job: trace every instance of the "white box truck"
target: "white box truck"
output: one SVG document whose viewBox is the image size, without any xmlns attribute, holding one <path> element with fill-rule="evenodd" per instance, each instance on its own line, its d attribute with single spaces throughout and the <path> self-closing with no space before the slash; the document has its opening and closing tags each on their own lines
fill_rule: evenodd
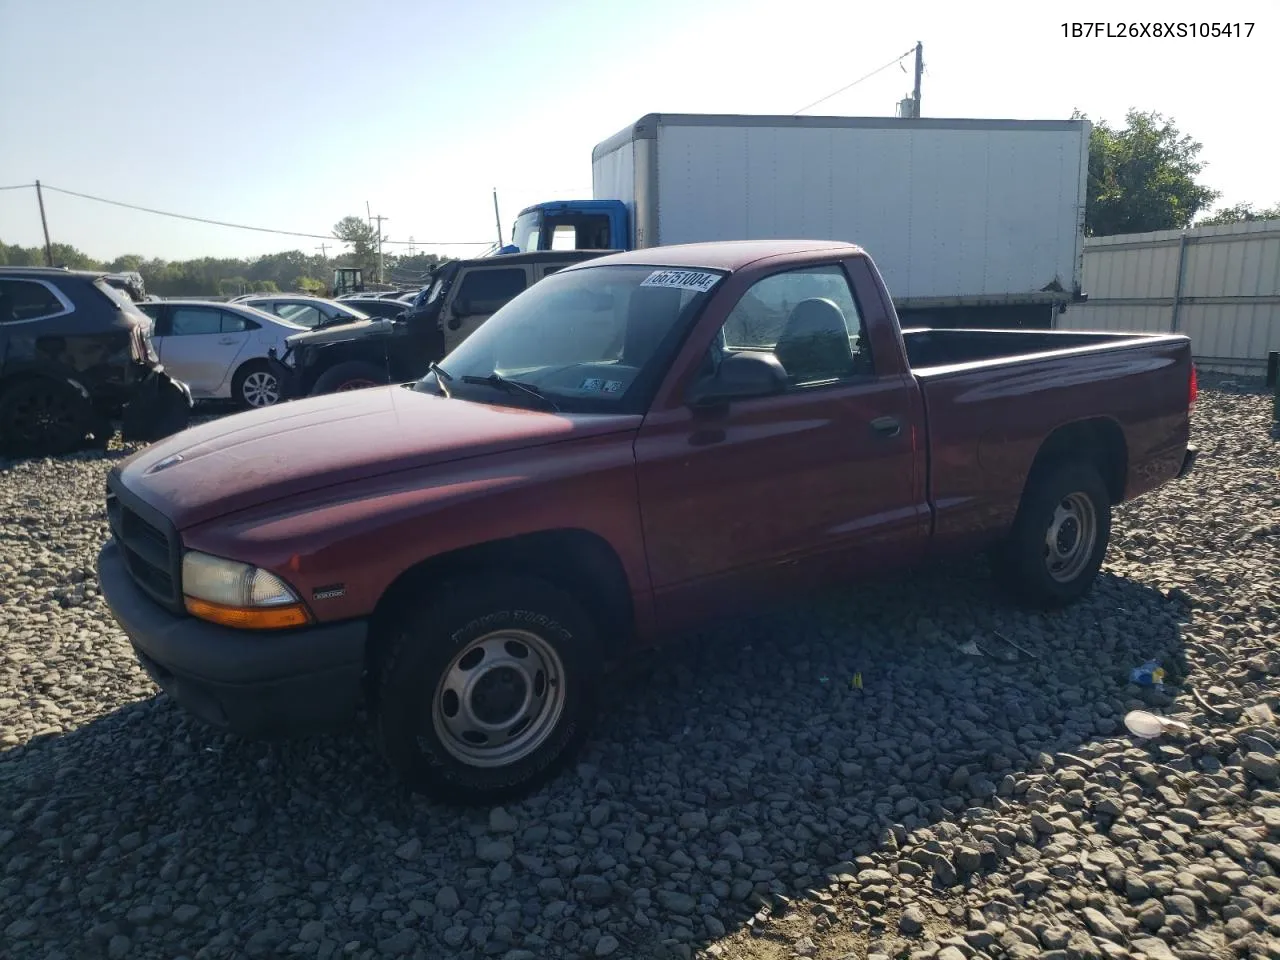
<svg viewBox="0 0 1280 960">
<path fill-rule="evenodd" d="M 550 248 L 624 249 L 715 240 L 795 238 L 851 241 L 872 252 L 906 325 L 1051 327 L 1054 312 L 1080 298 L 1090 123 L 1085 120 L 917 119 L 668 114 L 650 114 L 594 147 L 593 200 L 544 203 L 522 210 L 511 239 L 521 251 Z"/>
</svg>

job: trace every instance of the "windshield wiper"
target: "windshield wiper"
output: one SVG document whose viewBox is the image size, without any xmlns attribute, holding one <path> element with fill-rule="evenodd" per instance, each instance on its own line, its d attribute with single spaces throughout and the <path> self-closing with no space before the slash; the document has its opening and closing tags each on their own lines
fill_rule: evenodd
<svg viewBox="0 0 1280 960">
<path fill-rule="evenodd" d="M 533 397 L 557 412 L 561 412 L 558 404 L 550 397 L 534 386 L 518 381 L 508 379 L 495 372 L 483 377 L 477 376 L 463 376 L 461 379 L 463 383 L 472 384 L 482 384 L 496 387 L 509 393 L 517 391 Z"/>
<path fill-rule="evenodd" d="M 444 384 L 448 381 L 452 381 L 454 378 L 434 361 L 429 364 L 428 368 L 429 372 L 434 373 L 437 378 L 437 385 L 442 395 L 447 398 L 451 398 L 451 394 L 449 390 Z"/>
</svg>

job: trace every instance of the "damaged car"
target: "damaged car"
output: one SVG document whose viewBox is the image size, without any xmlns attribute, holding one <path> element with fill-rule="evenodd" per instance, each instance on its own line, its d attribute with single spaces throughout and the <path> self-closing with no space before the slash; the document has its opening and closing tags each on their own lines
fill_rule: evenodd
<svg viewBox="0 0 1280 960">
<path fill-rule="evenodd" d="M 166 374 L 151 338 L 152 322 L 100 272 L 31 267 L 0 267 L 0 449 L 13 456 L 56 455 L 82 448 L 90 438 L 104 447 L 120 421 L 124 440 L 154 441 L 186 428 L 193 404 L 188 386 Z"/>
</svg>

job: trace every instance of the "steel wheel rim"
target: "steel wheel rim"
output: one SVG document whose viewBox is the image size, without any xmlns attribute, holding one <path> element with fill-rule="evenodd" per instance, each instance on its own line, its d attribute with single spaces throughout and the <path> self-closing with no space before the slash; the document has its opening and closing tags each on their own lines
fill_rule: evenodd
<svg viewBox="0 0 1280 960">
<path fill-rule="evenodd" d="M 452 757 L 471 767 L 492 768 L 508 766 L 526 759 L 544 744 L 558 724 L 564 708 L 566 690 L 562 662 L 552 645 L 536 634 L 525 630 L 510 629 L 491 632 L 467 644 L 451 661 L 437 685 L 432 701 L 433 728 L 437 738 Z"/>
<path fill-rule="evenodd" d="M 354 379 L 341 383 L 335 390 L 335 392 L 344 392 L 372 387 L 378 385 L 375 381 L 364 379 Z"/>
<path fill-rule="evenodd" d="M 1091 499 L 1085 494 L 1077 492 L 1066 495 L 1056 506 L 1046 533 L 1044 553 L 1047 572 L 1056 582 L 1067 583 L 1078 577 L 1089 564 L 1097 541 L 1097 512 Z"/>
<path fill-rule="evenodd" d="M 247 376 L 242 385 L 242 396 L 248 405 L 256 407 L 274 405 L 279 399 L 279 386 L 277 378 L 273 374 L 263 371 L 256 371 Z"/>
</svg>

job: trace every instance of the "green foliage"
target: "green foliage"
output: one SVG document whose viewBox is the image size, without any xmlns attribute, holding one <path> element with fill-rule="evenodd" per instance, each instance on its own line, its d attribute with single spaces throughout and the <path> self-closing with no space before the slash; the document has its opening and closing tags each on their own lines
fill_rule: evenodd
<svg viewBox="0 0 1280 960">
<path fill-rule="evenodd" d="M 316 296 L 325 296 L 328 291 L 327 284 L 323 281 L 308 277 L 300 277 L 296 282 L 295 290 L 305 294 Z"/>
<path fill-rule="evenodd" d="M 351 247 L 350 252 L 339 260 L 344 261 L 340 265 L 361 267 L 365 278 L 372 279 L 377 275 L 377 252 L 378 232 L 364 220 L 356 216 L 346 216 L 333 226 L 333 236 Z"/>
<path fill-rule="evenodd" d="M 1128 110 L 1125 128 L 1113 128 L 1102 120 L 1093 125 L 1090 143 L 1085 232 L 1092 237 L 1187 227 L 1197 213 L 1218 198 L 1218 192 L 1198 184 L 1195 179 L 1205 166 L 1197 158 L 1203 146 L 1158 113 Z M 1072 118 L 1088 118 L 1077 110 Z"/>
<path fill-rule="evenodd" d="M 1232 206 L 1222 208 L 1209 215 L 1196 221 L 1196 226 L 1209 225 L 1217 225 L 1244 222 L 1280 219 L 1280 204 L 1261 210 L 1254 210 L 1252 203 L 1239 203 Z"/>
</svg>

